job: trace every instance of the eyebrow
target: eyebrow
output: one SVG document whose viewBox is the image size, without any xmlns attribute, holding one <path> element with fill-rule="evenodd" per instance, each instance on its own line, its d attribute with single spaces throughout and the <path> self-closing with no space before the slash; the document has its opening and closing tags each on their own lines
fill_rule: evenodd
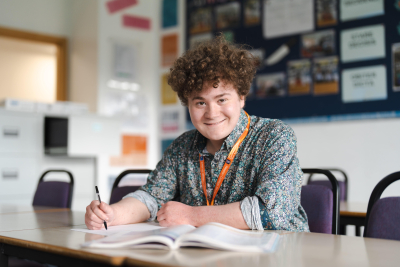
<svg viewBox="0 0 400 267">
<path fill-rule="evenodd" d="M 196 96 L 192 98 L 192 102 L 194 100 L 206 100 L 202 97 L 200 96 Z M 214 99 L 222 97 L 226 95 L 230 95 L 230 93 L 222 93 L 222 94 L 215 96 Z"/>
</svg>

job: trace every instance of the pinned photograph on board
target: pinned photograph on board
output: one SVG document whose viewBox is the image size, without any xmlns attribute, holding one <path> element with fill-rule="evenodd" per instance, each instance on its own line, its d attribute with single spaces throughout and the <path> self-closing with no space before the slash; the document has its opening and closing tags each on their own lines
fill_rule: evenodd
<svg viewBox="0 0 400 267">
<path fill-rule="evenodd" d="M 203 34 L 199 34 L 191 36 L 190 35 L 189 41 L 189 45 L 190 49 L 194 48 L 195 47 L 201 43 L 204 42 L 211 40 L 213 38 L 213 34 L 211 33 L 205 33 Z"/>
<path fill-rule="evenodd" d="M 334 25 L 338 24 L 337 23 L 337 0 L 317 0 L 316 2 L 317 16 L 317 26 L 320 27 L 324 27 Z"/>
<path fill-rule="evenodd" d="M 256 97 L 259 98 L 277 97 L 281 97 L 286 95 L 286 86 L 285 73 L 281 72 L 279 73 L 274 73 L 262 75 L 257 75 L 256 80 L 257 87 L 256 92 Z"/>
<path fill-rule="evenodd" d="M 392 49 L 393 75 L 393 91 L 398 92 L 400 92 L 400 43 L 397 43 L 392 45 Z"/>
<path fill-rule="evenodd" d="M 302 35 L 301 40 L 301 57 L 315 57 L 330 56 L 335 53 L 335 30 L 323 30 L 325 31 L 320 31 L 309 34 Z"/>
<path fill-rule="evenodd" d="M 168 74 L 163 74 L 161 78 L 161 96 L 162 104 L 164 105 L 177 104 L 178 102 L 177 92 L 173 91 L 171 87 L 168 83 Z"/>
<path fill-rule="evenodd" d="M 338 83 L 339 85 L 338 62 L 338 57 L 334 56 L 332 57 L 314 59 L 313 70 L 314 83 L 313 85 L 314 89 L 313 91 L 314 95 L 338 94 L 339 88 Z"/>
<path fill-rule="evenodd" d="M 231 3 L 220 5 L 215 7 L 216 27 L 216 29 L 223 29 L 227 28 L 238 27 L 240 24 L 240 17 L 241 11 L 239 2 L 231 2 Z"/>
<path fill-rule="evenodd" d="M 289 61 L 288 64 L 288 89 L 289 95 L 293 95 L 308 94 L 310 93 L 311 79 L 311 71 L 310 73 L 311 66 L 311 62 L 307 58 L 303 60 Z"/>
<path fill-rule="evenodd" d="M 235 39 L 234 36 L 235 36 L 233 31 L 223 31 L 222 33 L 225 39 L 229 42 L 233 43 Z"/>
<path fill-rule="evenodd" d="M 208 32 L 212 30 L 212 9 L 210 8 L 200 8 L 193 11 L 190 15 L 190 34 L 194 34 L 199 33 Z"/>
<path fill-rule="evenodd" d="M 260 17 L 261 9 L 260 0 L 246 0 L 244 4 L 244 24 L 247 26 L 251 26 L 260 24 Z"/>
</svg>

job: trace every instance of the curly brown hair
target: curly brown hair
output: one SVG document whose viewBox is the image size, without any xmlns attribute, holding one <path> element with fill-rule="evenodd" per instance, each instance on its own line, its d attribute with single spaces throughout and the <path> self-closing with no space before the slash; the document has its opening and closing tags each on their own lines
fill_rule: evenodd
<svg viewBox="0 0 400 267">
<path fill-rule="evenodd" d="M 191 94 L 195 92 L 200 93 L 203 88 L 203 84 L 208 82 L 212 83 L 213 87 L 216 89 L 221 81 L 231 83 L 236 89 L 239 96 L 246 96 L 249 92 L 252 81 L 255 75 L 259 60 L 255 57 L 247 50 L 242 46 L 235 45 L 226 41 L 222 34 L 210 41 L 206 42 L 200 44 L 194 48 L 187 51 L 175 61 L 173 65 L 170 69 L 170 73 L 168 77 L 168 83 L 177 94 L 184 106 L 188 106 L 188 99 Z"/>
</svg>

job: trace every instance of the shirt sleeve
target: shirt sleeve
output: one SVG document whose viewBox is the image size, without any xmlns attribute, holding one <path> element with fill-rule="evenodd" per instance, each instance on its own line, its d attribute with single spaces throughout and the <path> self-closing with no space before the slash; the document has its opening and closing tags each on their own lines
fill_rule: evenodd
<svg viewBox="0 0 400 267">
<path fill-rule="evenodd" d="M 146 205 L 150 213 L 150 218 L 147 220 L 150 221 L 154 221 L 156 217 L 156 215 L 158 211 L 158 207 L 156 199 L 146 192 L 142 190 L 137 190 L 137 191 L 130 193 L 124 197 L 122 198 L 132 197 L 137 199 Z"/>
<path fill-rule="evenodd" d="M 240 208 L 246 223 L 251 230 L 263 230 L 263 226 L 261 220 L 259 205 L 259 201 L 257 196 L 251 196 L 244 198 L 240 203 Z"/>
<path fill-rule="evenodd" d="M 302 209 L 300 203 L 300 197 L 302 181 L 302 173 L 297 156 L 297 141 L 293 130 L 284 123 L 280 122 L 271 130 L 264 133 L 264 138 L 259 138 L 264 141 L 263 149 L 260 151 L 262 156 L 259 160 L 260 164 L 256 190 L 255 194 L 258 198 L 261 221 L 264 229 L 275 230 L 304 231 L 307 227 L 297 217 L 298 209 Z"/>
</svg>

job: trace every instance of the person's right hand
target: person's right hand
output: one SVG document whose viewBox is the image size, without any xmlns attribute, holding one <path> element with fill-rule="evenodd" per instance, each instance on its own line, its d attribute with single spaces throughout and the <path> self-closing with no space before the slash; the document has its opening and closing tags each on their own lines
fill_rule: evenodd
<svg viewBox="0 0 400 267">
<path fill-rule="evenodd" d="M 106 221 L 108 226 L 110 226 L 115 218 L 115 213 L 113 208 L 109 205 L 103 202 L 100 203 L 98 200 L 94 200 L 86 207 L 85 222 L 86 226 L 91 230 L 99 230 L 105 228 L 103 222 Z"/>
</svg>

